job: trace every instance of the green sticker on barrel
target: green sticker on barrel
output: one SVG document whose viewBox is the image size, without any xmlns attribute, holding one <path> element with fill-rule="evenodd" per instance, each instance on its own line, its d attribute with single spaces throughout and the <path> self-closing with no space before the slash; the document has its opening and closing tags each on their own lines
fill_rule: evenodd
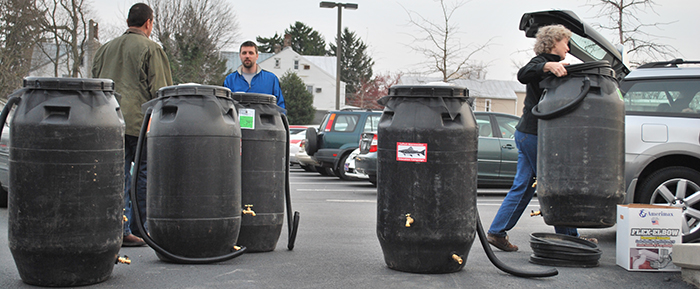
<svg viewBox="0 0 700 289">
<path fill-rule="evenodd" d="M 623 96 L 619 88 L 617 88 L 617 92 L 620 99 L 624 101 Z"/>
<path fill-rule="evenodd" d="M 255 129 L 255 110 L 253 109 L 245 109 L 245 108 L 239 110 L 239 118 L 240 128 L 243 129 Z"/>
</svg>

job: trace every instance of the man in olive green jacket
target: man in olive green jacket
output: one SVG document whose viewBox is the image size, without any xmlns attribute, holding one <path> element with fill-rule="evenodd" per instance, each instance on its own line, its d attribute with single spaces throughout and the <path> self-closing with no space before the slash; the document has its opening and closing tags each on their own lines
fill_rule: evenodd
<svg viewBox="0 0 700 289">
<path fill-rule="evenodd" d="M 145 244 L 143 240 L 133 234 L 139 235 L 135 223 L 131 224 L 133 214 L 131 208 L 129 193 L 131 185 L 131 164 L 134 159 L 139 132 L 144 116 L 141 109 L 142 104 L 156 97 L 158 90 L 162 87 L 172 85 L 172 76 L 167 56 L 160 45 L 149 39 L 153 26 L 153 11 L 147 4 L 138 3 L 133 5 L 130 9 L 127 21 L 129 28 L 123 35 L 110 41 L 98 49 L 95 56 L 92 71 L 93 77 L 113 79 L 115 86 L 115 91 L 121 95 L 120 105 L 126 125 L 125 138 L 125 215 L 127 219 L 124 225 L 124 234 L 122 246 L 141 246 Z M 139 183 L 136 193 L 142 222 L 146 222 L 146 145 L 143 146 L 141 161 L 141 172 L 138 177 Z"/>
</svg>

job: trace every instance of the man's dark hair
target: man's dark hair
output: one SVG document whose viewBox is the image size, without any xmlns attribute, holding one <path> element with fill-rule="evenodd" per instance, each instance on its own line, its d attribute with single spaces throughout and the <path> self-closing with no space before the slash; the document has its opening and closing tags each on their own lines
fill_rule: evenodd
<svg viewBox="0 0 700 289">
<path fill-rule="evenodd" d="M 153 19 L 153 11 L 147 4 L 141 3 L 137 3 L 130 8 L 127 20 L 128 27 L 140 27 L 144 25 L 149 19 Z"/>
<path fill-rule="evenodd" d="M 243 46 L 244 47 L 255 47 L 255 51 L 257 55 L 259 53 L 257 44 L 255 42 L 251 41 L 244 41 L 246 42 L 242 43 L 239 49 L 239 53 Z"/>
</svg>

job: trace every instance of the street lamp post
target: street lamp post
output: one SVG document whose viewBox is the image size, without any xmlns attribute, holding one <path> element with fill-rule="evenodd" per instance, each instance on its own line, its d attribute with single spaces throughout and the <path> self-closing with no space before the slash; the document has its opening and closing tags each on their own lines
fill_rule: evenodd
<svg viewBox="0 0 700 289">
<path fill-rule="evenodd" d="M 336 68 L 336 94 L 335 109 L 339 111 L 340 105 L 340 86 L 341 64 L 341 55 L 342 50 L 341 45 L 341 38 L 342 8 L 353 10 L 355 10 L 358 8 L 358 4 L 350 3 L 340 3 L 323 1 L 319 3 L 321 8 L 333 8 L 338 7 L 337 28 L 337 36 L 336 61 L 337 59 Z"/>
</svg>

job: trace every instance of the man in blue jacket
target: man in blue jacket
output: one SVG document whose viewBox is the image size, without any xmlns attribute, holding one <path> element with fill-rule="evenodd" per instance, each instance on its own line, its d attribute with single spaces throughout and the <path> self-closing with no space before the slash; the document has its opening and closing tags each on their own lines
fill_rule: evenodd
<svg viewBox="0 0 700 289">
<path fill-rule="evenodd" d="M 277 105 L 282 108 L 286 108 L 285 103 L 280 86 L 279 79 L 272 73 L 263 69 L 256 63 L 259 56 L 257 45 L 251 41 L 247 41 L 240 45 L 239 55 L 242 64 L 236 71 L 227 76 L 224 82 L 224 86 L 228 88 L 233 92 L 240 92 L 261 93 L 273 95 L 277 98 Z"/>
</svg>

